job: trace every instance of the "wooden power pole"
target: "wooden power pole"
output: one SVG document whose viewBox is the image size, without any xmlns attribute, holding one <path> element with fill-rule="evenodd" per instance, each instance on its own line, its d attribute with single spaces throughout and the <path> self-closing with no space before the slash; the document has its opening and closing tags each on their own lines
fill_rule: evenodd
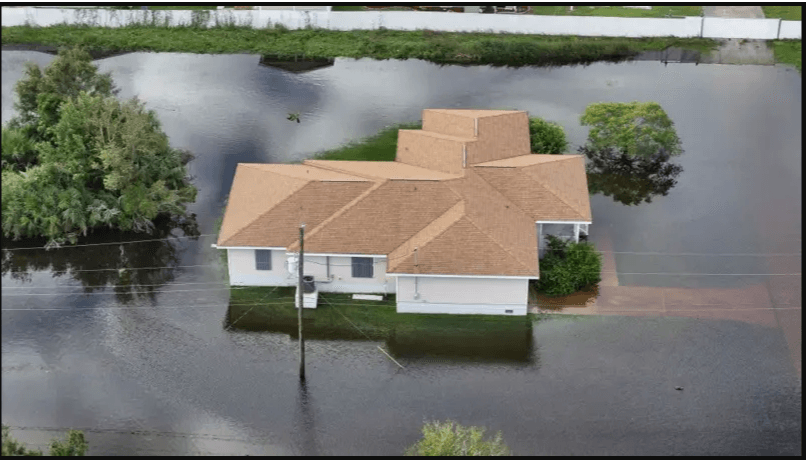
<svg viewBox="0 0 807 462">
<path fill-rule="evenodd" d="M 303 294 L 304 290 L 303 281 L 303 270 L 304 248 L 304 234 L 305 224 L 303 223 L 300 227 L 300 246 L 298 266 L 298 331 L 300 352 L 299 361 L 299 376 L 301 381 L 305 381 L 305 369 L 304 346 L 302 318 L 303 304 Z"/>
</svg>

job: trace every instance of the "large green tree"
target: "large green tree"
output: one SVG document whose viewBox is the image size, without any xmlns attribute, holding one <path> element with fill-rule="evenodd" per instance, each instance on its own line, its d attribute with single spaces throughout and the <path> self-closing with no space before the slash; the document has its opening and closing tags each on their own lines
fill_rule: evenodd
<svg viewBox="0 0 807 462">
<path fill-rule="evenodd" d="M 672 121 L 657 102 L 634 102 L 627 103 L 607 102 L 591 104 L 585 110 L 580 119 L 581 124 L 590 127 L 587 143 L 594 150 L 613 148 L 634 157 L 650 157 L 662 152 L 670 156 L 676 156 L 682 153 L 681 143 Z"/>
<path fill-rule="evenodd" d="M 43 72 L 33 65 L 27 66 L 26 77 L 16 85 L 18 115 L 3 130 L 2 157 L 2 235 L 16 239 L 27 237 L 44 237 L 55 243 L 74 242 L 79 235 L 101 227 L 127 231 L 152 232 L 154 220 L 160 215 L 179 216 L 186 214 L 186 204 L 195 200 L 196 189 L 190 182 L 186 167 L 192 156 L 187 152 L 172 148 L 155 115 L 135 99 L 124 102 L 115 99 L 111 80 L 107 74 L 99 74 L 88 53 L 78 50 L 62 50 L 52 64 Z"/>
</svg>

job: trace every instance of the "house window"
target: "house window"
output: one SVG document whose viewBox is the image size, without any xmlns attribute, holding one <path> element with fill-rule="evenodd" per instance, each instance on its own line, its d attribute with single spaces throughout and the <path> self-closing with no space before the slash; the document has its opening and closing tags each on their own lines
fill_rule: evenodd
<svg viewBox="0 0 807 462">
<path fill-rule="evenodd" d="M 255 270 L 271 270 L 271 250 L 255 250 Z"/>
<path fill-rule="evenodd" d="M 365 257 L 352 257 L 352 277 L 357 278 L 373 278 L 373 259 Z"/>
</svg>

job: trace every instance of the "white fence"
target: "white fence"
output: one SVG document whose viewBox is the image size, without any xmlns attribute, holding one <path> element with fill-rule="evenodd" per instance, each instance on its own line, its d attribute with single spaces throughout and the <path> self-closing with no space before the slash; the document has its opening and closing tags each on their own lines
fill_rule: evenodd
<svg viewBox="0 0 807 462">
<path fill-rule="evenodd" d="M 26 7 L 4 8 L 2 10 L 2 26 L 24 25 L 49 26 L 63 23 L 92 25 L 106 27 L 120 27 L 134 22 L 162 24 L 173 26 L 195 24 L 212 26 L 224 23 L 231 23 L 259 28 L 280 24 L 290 29 L 299 29 L 308 27 L 334 30 L 375 29 L 384 28 L 392 30 L 429 30 L 453 32 L 480 32 L 561 35 L 628 37 L 674 36 L 683 37 L 766 39 L 802 39 L 801 21 L 784 21 L 777 19 L 752 19 L 697 17 L 675 18 L 634 18 L 566 16 L 465 14 L 434 12 L 394 12 L 388 11 L 366 12 L 304 11 L 278 10 L 237 10 L 188 11 L 83 9 L 50 9 Z"/>
</svg>

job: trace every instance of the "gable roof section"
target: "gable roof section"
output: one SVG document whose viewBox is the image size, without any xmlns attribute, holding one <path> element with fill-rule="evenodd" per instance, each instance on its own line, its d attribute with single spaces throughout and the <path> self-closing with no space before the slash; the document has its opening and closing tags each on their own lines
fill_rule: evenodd
<svg viewBox="0 0 807 462">
<path fill-rule="evenodd" d="M 217 244 L 221 246 L 286 246 L 291 242 L 286 235 L 295 231 L 299 225 L 298 219 L 311 223 L 323 220 L 370 186 L 372 182 L 361 178 L 301 165 L 259 164 L 238 164 Z M 277 222 L 296 221 L 290 231 L 281 227 Z"/>
<path fill-rule="evenodd" d="M 377 184 L 308 233 L 305 238 L 306 251 L 322 253 L 343 253 L 385 255 L 392 251 L 440 216 L 461 200 L 455 193 L 442 182 L 409 180 L 387 180 Z M 290 252 L 299 249 L 299 241 L 289 246 Z"/>
<path fill-rule="evenodd" d="M 537 276 L 538 272 L 538 251 L 535 222 L 532 218 L 506 197 L 491 186 L 472 170 L 462 179 L 446 183 L 466 201 L 465 214 L 471 222 L 508 252 L 514 260 Z"/>
<path fill-rule="evenodd" d="M 462 175 L 442 172 L 394 161 L 338 161 L 316 160 L 306 160 L 304 164 L 326 169 L 376 180 L 393 179 L 426 180 L 440 180 L 457 178 Z"/>
<path fill-rule="evenodd" d="M 533 221 L 591 221 L 591 212 L 583 158 L 578 155 L 543 155 L 531 154 L 474 165 L 473 171 L 532 217 Z"/>
<path fill-rule="evenodd" d="M 482 275 L 537 277 L 537 272 L 522 265 L 498 242 L 484 232 L 466 216 L 463 216 L 430 241 L 417 250 L 417 266 L 415 266 L 415 254 L 411 253 L 396 263 L 391 259 L 392 267 L 388 272 L 410 274 Z"/>
<path fill-rule="evenodd" d="M 388 254 L 388 272 L 393 272 L 395 263 L 401 261 L 412 254 L 415 249 L 423 246 L 444 232 L 446 229 L 454 224 L 464 216 L 465 210 L 465 201 L 460 201 L 439 217 L 418 232 L 394 250 Z"/>
</svg>

